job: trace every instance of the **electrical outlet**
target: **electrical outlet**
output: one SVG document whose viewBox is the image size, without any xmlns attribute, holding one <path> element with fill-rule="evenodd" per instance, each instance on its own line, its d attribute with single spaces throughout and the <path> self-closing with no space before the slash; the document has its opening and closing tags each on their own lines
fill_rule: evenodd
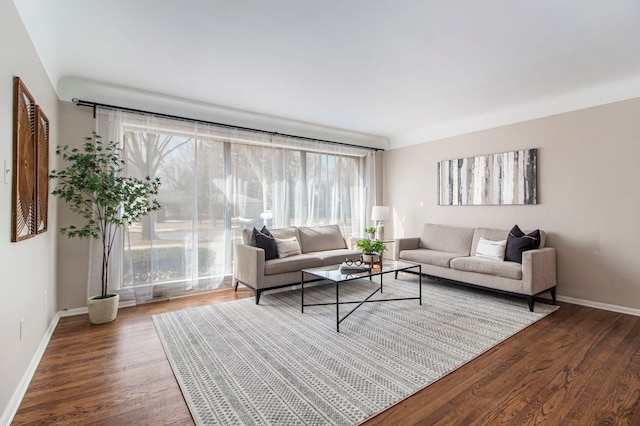
<svg viewBox="0 0 640 426">
<path fill-rule="evenodd" d="M 23 337 L 24 327 L 24 318 L 22 318 L 20 319 L 19 336 L 19 337 L 21 341 Z"/>
</svg>

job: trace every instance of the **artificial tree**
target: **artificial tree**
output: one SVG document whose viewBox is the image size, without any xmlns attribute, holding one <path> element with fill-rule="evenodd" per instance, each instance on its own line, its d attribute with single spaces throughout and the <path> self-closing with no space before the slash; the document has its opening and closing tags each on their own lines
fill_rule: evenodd
<svg viewBox="0 0 640 426">
<path fill-rule="evenodd" d="M 142 179 L 124 175 L 124 165 L 123 152 L 118 143 L 113 141 L 103 142 L 101 136 L 94 132 L 86 139 L 81 149 L 71 148 L 67 145 L 57 147 L 55 154 L 68 164 L 64 169 L 51 171 L 49 178 L 57 180 L 55 189 L 51 193 L 65 201 L 70 210 L 78 214 L 87 221 L 81 226 L 72 225 L 60 228 L 60 233 L 70 238 L 90 238 L 100 240 L 102 244 L 101 294 L 95 298 L 105 299 L 112 296 L 108 293 L 109 275 L 109 264 L 118 229 L 138 220 L 151 212 L 162 208 L 156 198 L 160 185 L 160 178 L 152 179 L 148 176 Z"/>
</svg>

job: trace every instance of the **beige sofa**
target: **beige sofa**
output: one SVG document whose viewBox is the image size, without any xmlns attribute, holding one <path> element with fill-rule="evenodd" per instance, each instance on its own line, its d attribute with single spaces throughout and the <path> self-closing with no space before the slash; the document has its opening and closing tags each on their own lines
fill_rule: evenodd
<svg viewBox="0 0 640 426">
<path fill-rule="evenodd" d="M 470 228 L 446 226 L 426 223 L 420 237 L 396 239 L 395 248 L 395 259 L 421 263 L 422 273 L 431 276 L 525 298 L 532 312 L 534 308 L 534 296 L 549 290 L 555 304 L 556 298 L 556 254 L 554 248 L 545 247 L 545 233 L 540 230 L 540 248 L 522 252 L 522 264 L 511 261 L 499 261 L 475 256 L 480 238 L 493 241 L 506 240 L 510 230 L 483 228 Z"/>
<path fill-rule="evenodd" d="M 361 252 L 349 249 L 346 241 L 337 225 L 313 227 L 293 227 L 269 230 L 276 239 L 284 240 L 295 237 L 299 243 L 301 253 L 288 257 L 265 260 L 265 251 L 261 248 L 249 245 L 252 229 L 243 229 L 243 244 L 235 244 L 234 251 L 233 281 L 237 291 L 239 282 L 255 290 L 256 303 L 258 305 L 261 293 L 267 290 L 300 284 L 302 269 L 343 263 L 347 258 L 354 259 L 359 259 Z"/>
</svg>

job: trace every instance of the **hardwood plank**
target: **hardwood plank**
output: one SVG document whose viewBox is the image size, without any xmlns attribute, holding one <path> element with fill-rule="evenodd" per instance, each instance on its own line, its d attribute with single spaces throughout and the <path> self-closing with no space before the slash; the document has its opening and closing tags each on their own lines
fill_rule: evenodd
<svg viewBox="0 0 640 426">
<path fill-rule="evenodd" d="M 626 424 L 639 416 L 640 380 L 637 374 L 640 341 L 629 332 L 638 327 L 638 317 L 609 312 L 570 304 L 561 304 L 560 310 L 536 323 L 435 383 L 370 420 L 364 425 L 403 424 L 466 424 Z M 611 374 L 606 383 L 593 381 L 594 375 L 608 370 L 606 360 L 612 357 L 619 357 L 626 362 L 620 374 Z M 614 411 L 606 401 L 614 392 L 624 404 L 624 418 Z M 579 398 L 587 401 L 588 408 L 576 404 Z M 599 421 L 616 418 L 613 423 Z"/>
<path fill-rule="evenodd" d="M 575 350 L 575 338 L 568 337 L 555 345 L 551 344 L 547 346 L 547 352 L 540 357 L 534 356 L 536 360 L 526 358 L 520 361 L 517 366 L 524 374 L 512 374 L 510 379 L 499 384 L 500 389 L 507 390 L 500 393 L 499 404 L 513 407 L 515 403 L 520 403 L 522 407 L 518 410 L 511 409 L 512 413 L 501 411 L 495 408 L 489 412 L 485 411 L 477 418 L 501 424 L 506 420 L 514 421 L 518 424 L 537 423 L 544 423 L 552 419 L 550 415 L 557 400 L 566 400 L 572 392 L 578 391 L 590 377 L 593 372 L 588 365 L 598 361 L 594 358 L 587 358 L 588 364 L 580 362 L 584 357 L 580 349 Z M 587 344 L 595 345 L 599 340 L 599 336 L 606 332 L 604 320 L 593 324 L 590 330 L 592 338 L 582 342 L 584 351 L 588 348 Z M 539 390 L 534 398 L 528 397 L 528 391 L 531 387 Z M 575 370 L 581 368 L 585 371 L 574 380 Z"/>
<path fill-rule="evenodd" d="M 633 420 L 638 416 L 638 389 L 637 384 L 640 380 L 640 318 L 634 316 L 632 321 L 627 318 L 620 318 L 615 325 L 615 334 L 618 338 L 613 340 L 609 339 L 602 339 L 600 347 L 593 350 L 599 352 L 600 362 L 594 370 L 591 380 L 585 384 L 585 388 L 576 398 L 570 413 L 570 418 L 578 421 L 591 420 L 598 424 L 614 424 L 618 425 L 627 424 L 631 425 L 640 423 Z M 597 406 L 592 403 L 594 399 L 600 402 Z"/>
<path fill-rule="evenodd" d="M 368 421 L 365 425 L 410 424 L 640 424 L 640 318 L 560 302 L 559 310 L 498 345 L 455 371 Z M 89 324 L 87 314 L 61 319 L 12 424 L 98 424 L 113 425 L 130 424 L 157 425 L 162 424 L 193 425 L 192 419 L 156 333 L 151 318 L 154 314 L 254 296 L 252 291 L 240 286 L 238 293 L 229 290 L 121 309 L 115 322 L 98 326 Z"/>
</svg>

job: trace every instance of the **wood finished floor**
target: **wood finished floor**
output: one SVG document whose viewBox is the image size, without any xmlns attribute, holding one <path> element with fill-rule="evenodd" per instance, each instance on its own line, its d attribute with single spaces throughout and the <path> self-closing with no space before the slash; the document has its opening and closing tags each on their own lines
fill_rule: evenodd
<svg viewBox="0 0 640 426">
<path fill-rule="evenodd" d="M 614 313 L 560 302 L 560 309 L 423 390 L 368 421 L 366 425 L 441 425 L 510 424 L 640 425 L 640 317 Z M 121 309 L 115 322 L 101 326 L 90 325 L 87 315 L 61 318 L 12 424 L 19 425 L 57 424 L 148 425 L 192 425 L 193 422 L 155 331 L 151 316 L 159 313 L 253 296 L 251 291 L 240 288 L 238 293 L 228 290 L 164 302 Z"/>
</svg>

